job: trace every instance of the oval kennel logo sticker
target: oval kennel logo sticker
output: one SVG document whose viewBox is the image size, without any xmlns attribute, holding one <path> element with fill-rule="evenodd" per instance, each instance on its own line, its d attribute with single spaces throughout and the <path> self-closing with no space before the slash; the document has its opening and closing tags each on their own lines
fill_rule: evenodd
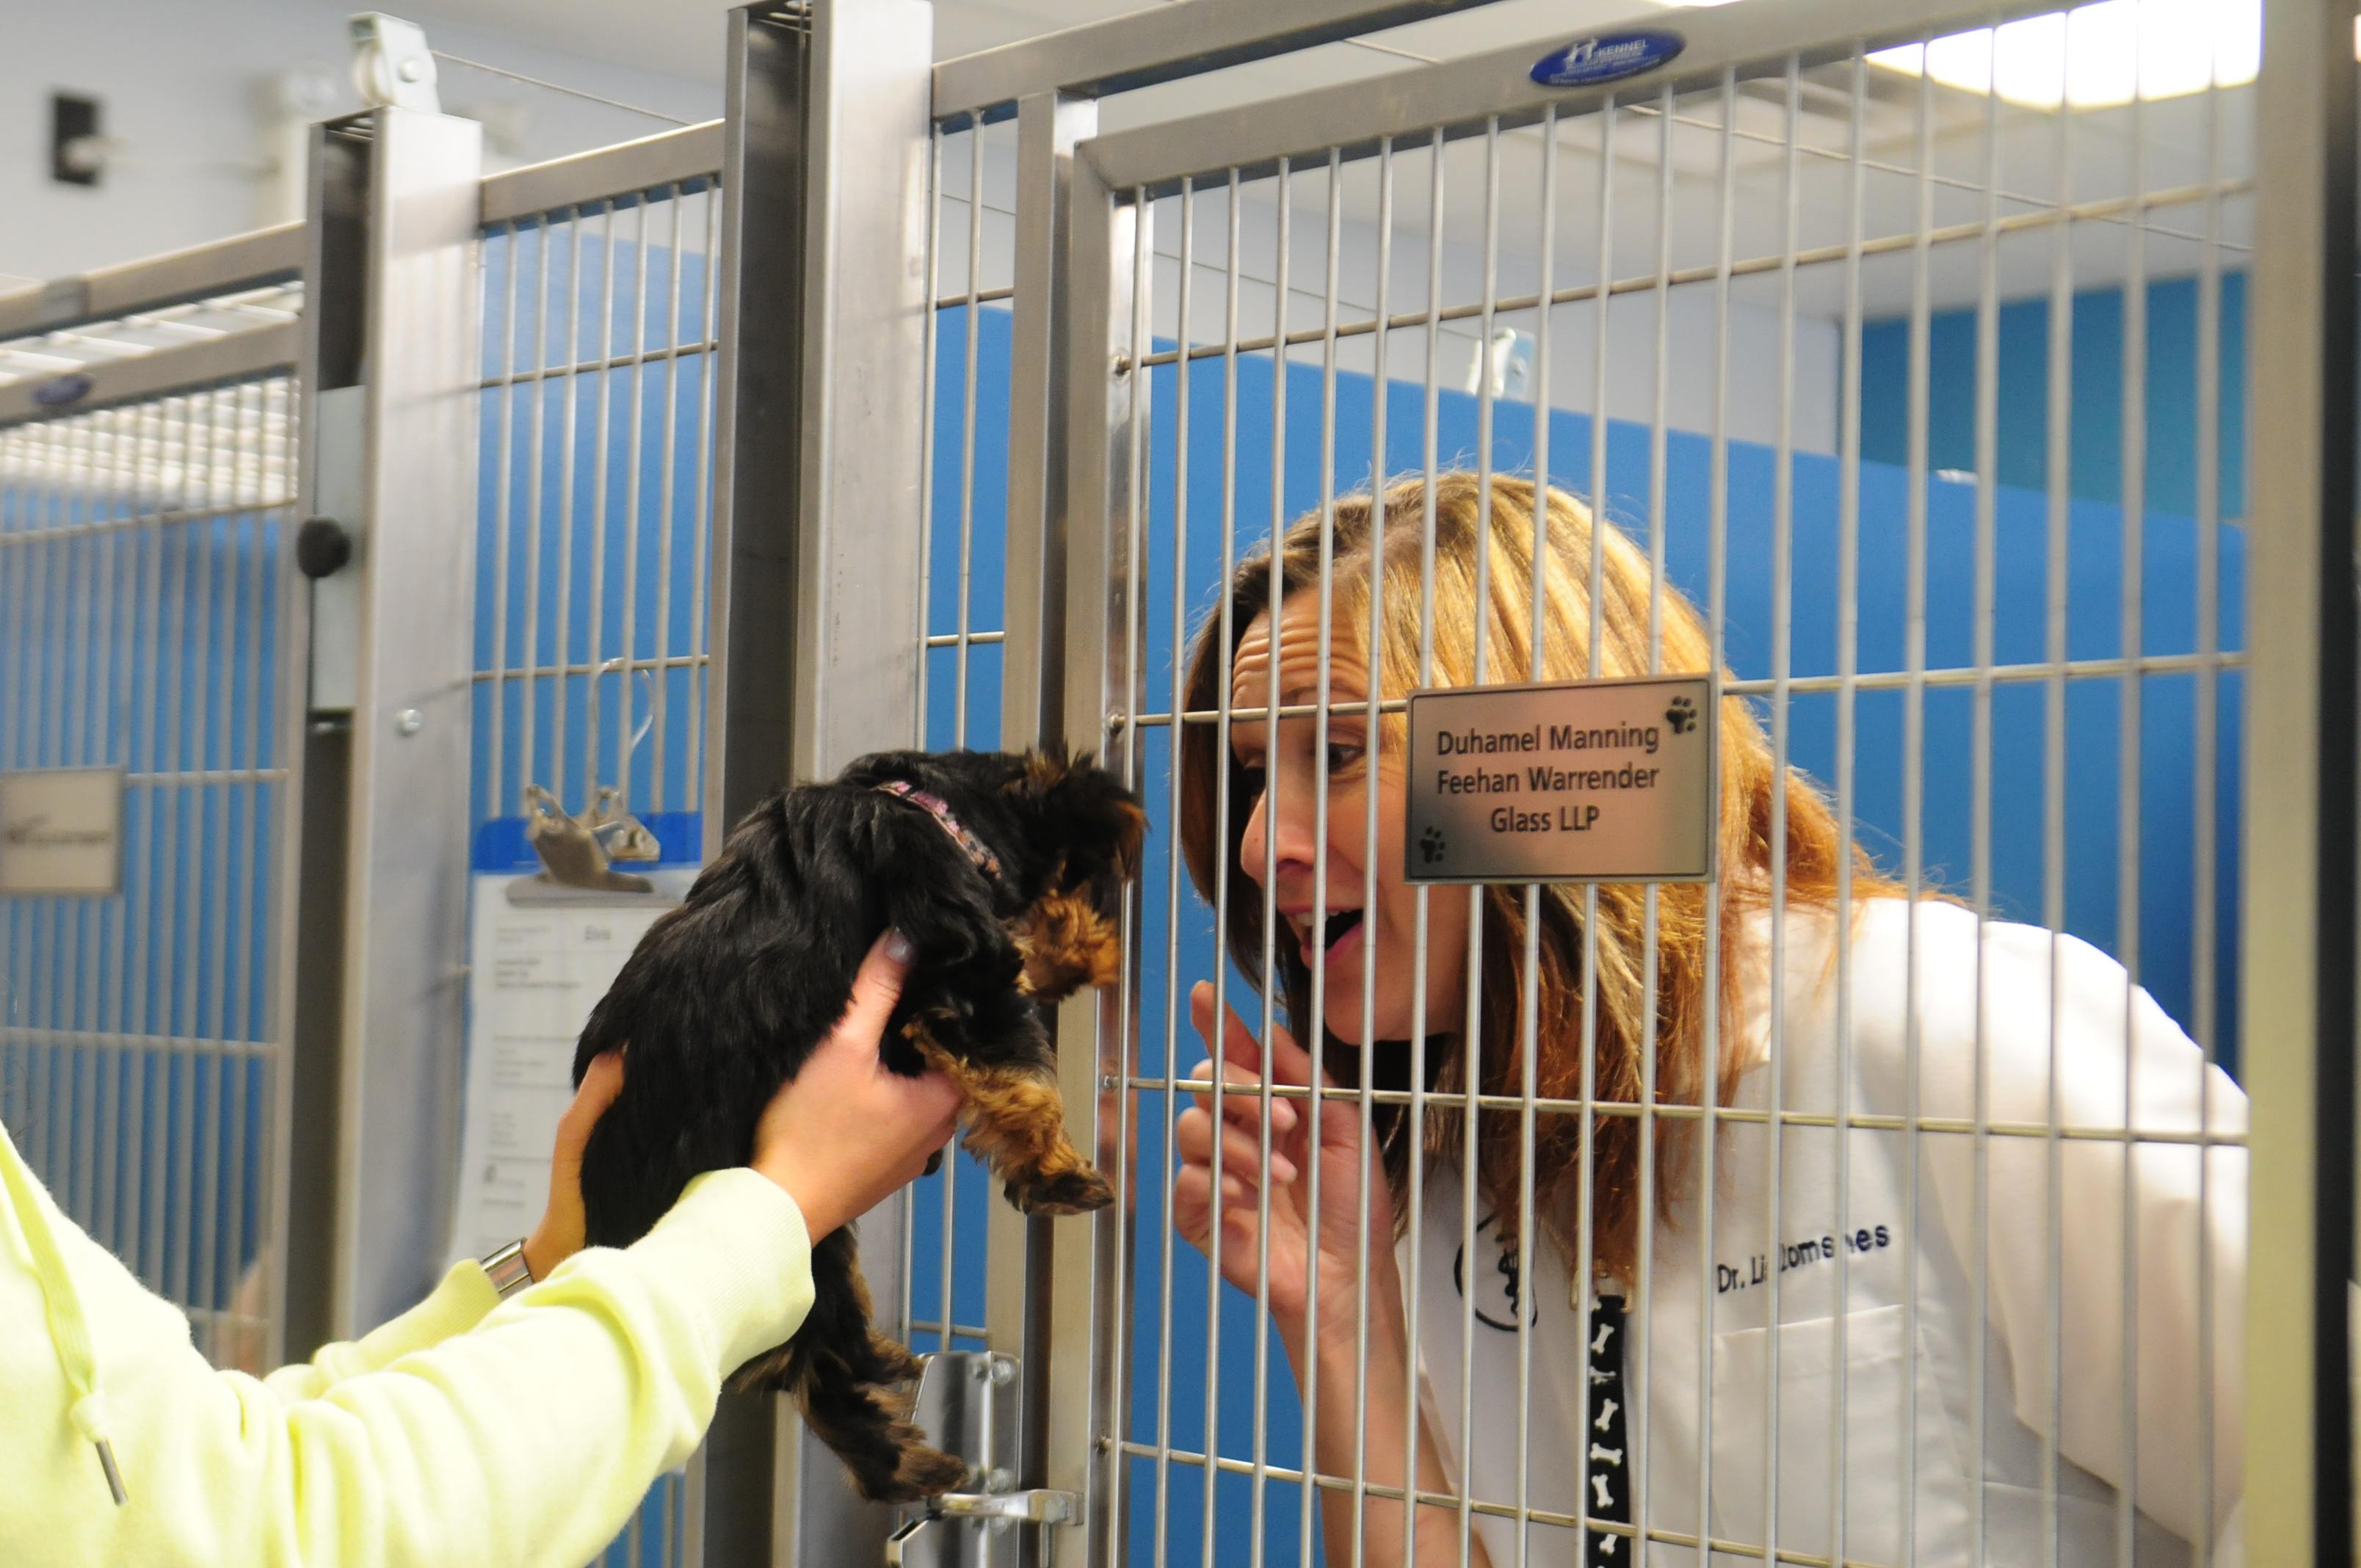
<svg viewBox="0 0 2361 1568">
<path fill-rule="evenodd" d="M 1532 80 L 1543 87 L 1570 88 L 1596 85 L 1634 75 L 1668 64 L 1683 51 L 1686 40 L 1680 34 L 1659 30 L 1642 30 L 1624 33 L 1598 35 L 1568 45 L 1536 62 L 1530 73 Z"/>
</svg>

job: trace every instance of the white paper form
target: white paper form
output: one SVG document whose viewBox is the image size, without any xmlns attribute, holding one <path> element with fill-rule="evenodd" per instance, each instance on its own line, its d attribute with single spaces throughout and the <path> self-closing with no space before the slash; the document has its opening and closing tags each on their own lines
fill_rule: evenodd
<svg viewBox="0 0 2361 1568">
<path fill-rule="evenodd" d="M 509 888 L 532 877 L 479 873 L 475 879 L 461 1174 L 451 1261 L 483 1255 L 530 1233 L 546 1205 L 552 1147 L 558 1121 L 572 1097 L 571 1068 L 578 1038 L 591 1013 L 654 919 L 678 902 L 696 872 L 691 869 L 650 872 L 657 894 L 624 899 L 514 902 Z"/>
</svg>

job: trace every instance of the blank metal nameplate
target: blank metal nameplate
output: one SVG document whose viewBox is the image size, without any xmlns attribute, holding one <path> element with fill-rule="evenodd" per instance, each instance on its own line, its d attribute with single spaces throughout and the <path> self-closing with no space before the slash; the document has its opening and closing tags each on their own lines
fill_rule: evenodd
<svg viewBox="0 0 2361 1568">
<path fill-rule="evenodd" d="M 1705 675 L 1425 690 L 1411 696 L 1406 866 L 1411 883 L 1469 883 L 1702 881 L 1713 875 L 1716 760 L 1714 682 Z"/>
<path fill-rule="evenodd" d="M 121 890 L 125 775 L 119 768 L 0 773 L 0 896 L 59 895 L 112 896 Z"/>
</svg>

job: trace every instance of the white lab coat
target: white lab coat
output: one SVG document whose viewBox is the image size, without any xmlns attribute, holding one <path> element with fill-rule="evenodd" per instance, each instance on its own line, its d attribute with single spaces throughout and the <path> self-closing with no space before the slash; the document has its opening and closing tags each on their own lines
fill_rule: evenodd
<svg viewBox="0 0 2361 1568">
<path fill-rule="evenodd" d="M 1834 1551 L 1835 1443 L 1843 1440 L 1843 1555 L 1868 1563 L 2041 1564 L 2053 1530 L 2061 1568 L 2115 1563 L 2120 1495 L 2129 1489 L 2134 1560 L 2145 1568 L 2194 1561 L 2190 1542 L 2212 1537 L 2220 1564 L 2238 1562 L 2246 1168 L 2244 1148 L 2115 1140 L 1857 1126 L 1844 1140 L 1833 1126 L 1787 1125 L 1774 1168 L 1768 1124 L 1721 1122 L 1709 1229 L 1697 1171 L 1653 1229 L 1649 1288 L 1634 1304 L 1625 1365 L 1637 1491 L 1653 1529 L 1819 1555 Z M 1779 946 L 1784 1027 L 1773 1031 L 1772 920 L 1759 921 L 1737 1108 L 1792 1113 L 1898 1118 L 1950 1119 L 1964 1126 L 2244 1133 L 2246 1099 L 2114 961 L 2083 942 L 2015 925 L 1987 924 L 1958 906 L 1881 899 L 1861 905 L 1850 947 L 1850 1031 L 1839 1033 L 1832 916 L 1791 910 Z M 1456 1169 L 1426 1177 L 1419 1289 L 1422 1409 L 1455 1475 L 1463 1461 L 1479 1499 L 1517 1502 L 1518 1308 L 1531 1325 L 1530 1419 L 1524 1441 L 1528 1507 L 1574 1513 L 1587 1367 L 1564 1261 L 1544 1245 L 1520 1282 L 1488 1227 L 1465 1262 Z M 1572 1530 L 1534 1526 L 1521 1555 L 1513 1520 L 1477 1519 L 1494 1566 L 1577 1563 Z M 1463 1363 L 1472 1370 L 1473 1452 L 1463 1441 Z M 1694 1564 L 1695 1549 L 1658 1543 L 1646 1563 Z M 1764 1505 L 1776 1470 L 1776 1541 Z M 1478 1281 L 1472 1314 L 1456 1281 Z"/>
</svg>

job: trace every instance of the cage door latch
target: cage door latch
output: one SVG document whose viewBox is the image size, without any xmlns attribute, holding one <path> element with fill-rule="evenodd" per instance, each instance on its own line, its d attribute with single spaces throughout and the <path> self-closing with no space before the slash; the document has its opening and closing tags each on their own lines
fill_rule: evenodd
<svg viewBox="0 0 2361 1568">
<path fill-rule="evenodd" d="M 1006 1493 L 947 1494 L 932 1500 L 934 1518 L 947 1519 L 1012 1523 L 1060 1524 L 1072 1521 L 1075 1500 L 1071 1493 L 1043 1489 L 1030 1489 Z"/>
<path fill-rule="evenodd" d="M 887 1543 L 886 1563 L 900 1568 L 1013 1568 L 1017 1560 L 1016 1527 L 1068 1524 L 1076 1518 L 1077 1499 L 1069 1492 L 1016 1487 L 1021 1410 L 1016 1358 L 992 1354 L 948 1352 L 927 1356 L 913 1419 L 939 1446 L 968 1463 L 972 1488 L 928 1499 L 925 1512 L 904 1525 Z"/>
</svg>

